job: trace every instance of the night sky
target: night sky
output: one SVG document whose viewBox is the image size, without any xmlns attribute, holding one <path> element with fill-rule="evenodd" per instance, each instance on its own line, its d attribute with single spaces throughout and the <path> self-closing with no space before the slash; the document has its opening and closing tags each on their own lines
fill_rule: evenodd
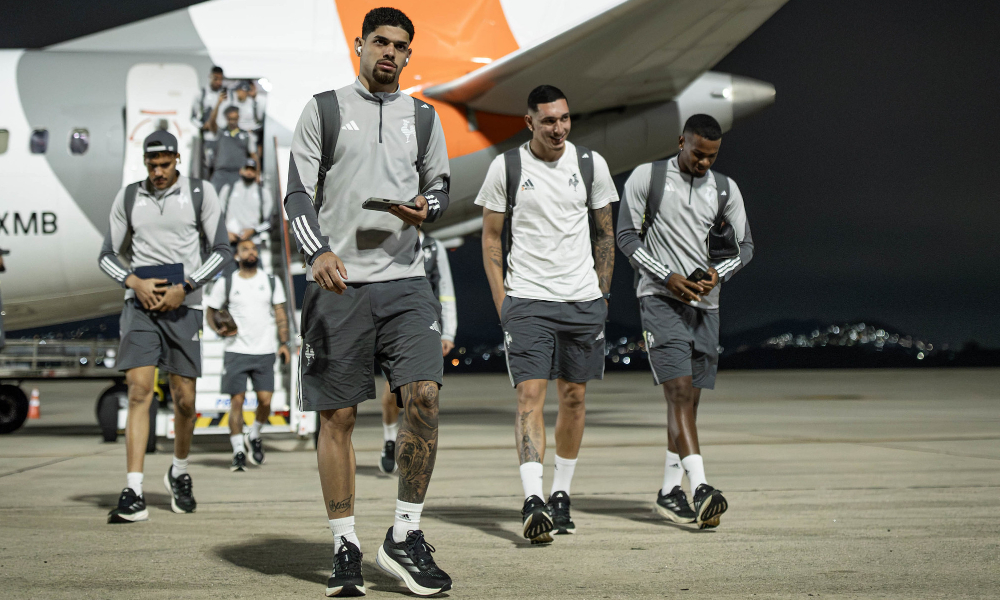
<svg viewBox="0 0 1000 600">
<path fill-rule="evenodd" d="M 716 168 L 736 180 L 743 192 L 756 245 L 755 260 L 723 290 L 722 325 L 724 335 L 786 319 L 877 320 L 902 332 L 956 345 L 973 338 L 987 346 L 1000 346 L 1000 269 L 995 265 L 1000 214 L 993 172 L 1000 161 L 996 96 L 1000 86 L 1000 47 L 996 32 L 1000 11 L 996 3 L 907 0 L 815 2 L 792 0 L 713 69 L 771 82 L 777 89 L 777 104 L 726 135 Z M 183 1 L 135 2 L 46 0 L 0 3 L 0 47 L 40 47 L 191 4 Z M 459 342 L 475 331 L 477 339 L 497 325 L 481 264 L 478 238 L 450 254 L 454 270 L 467 276 L 456 281 L 459 304 Z M 611 316 L 617 328 L 638 330 L 637 307 L 631 292 L 631 270 L 619 254 Z"/>
</svg>

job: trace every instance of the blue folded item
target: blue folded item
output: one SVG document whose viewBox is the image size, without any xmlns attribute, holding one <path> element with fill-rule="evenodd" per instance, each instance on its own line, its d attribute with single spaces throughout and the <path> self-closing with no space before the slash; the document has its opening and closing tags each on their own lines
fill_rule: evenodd
<svg viewBox="0 0 1000 600">
<path fill-rule="evenodd" d="M 167 280 L 167 285 L 183 284 L 185 280 L 184 273 L 184 266 L 180 263 L 135 267 L 134 274 L 141 279 L 163 279 Z"/>
</svg>

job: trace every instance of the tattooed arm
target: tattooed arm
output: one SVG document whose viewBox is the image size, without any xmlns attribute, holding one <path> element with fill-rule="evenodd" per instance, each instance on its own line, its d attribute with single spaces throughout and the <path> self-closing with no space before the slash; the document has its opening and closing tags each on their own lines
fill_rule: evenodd
<svg viewBox="0 0 1000 600">
<path fill-rule="evenodd" d="M 503 279 L 503 252 L 501 239 L 505 217 L 504 213 L 484 208 L 483 213 L 482 248 L 484 267 L 490 287 L 496 309 L 499 316 L 505 293 Z"/>
<path fill-rule="evenodd" d="M 398 499 L 406 502 L 423 503 L 435 463 L 438 437 L 438 383 L 431 381 L 421 381 L 408 384 L 400 388 L 403 404 L 403 409 L 396 441 L 396 458 L 399 468 Z"/>
<path fill-rule="evenodd" d="M 610 292 L 612 278 L 614 266 L 615 248 L 615 236 L 612 218 L 612 206 L 609 204 L 601 208 L 592 211 L 596 227 L 596 238 L 593 249 L 594 253 L 595 269 L 597 273 L 602 294 L 606 294 Z"/>
</svg>

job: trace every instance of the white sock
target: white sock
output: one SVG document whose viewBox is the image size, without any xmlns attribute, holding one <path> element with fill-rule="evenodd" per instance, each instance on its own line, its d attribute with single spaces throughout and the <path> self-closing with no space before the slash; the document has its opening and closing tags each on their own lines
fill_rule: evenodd
<svg viewBox="0 0 1000 600">
<path fill-rule="evenodd" d="M 394 542 L 399 543 L 405 540 L 408 532 L 419 530 L 420 517 L 424 504 L 419 504 L 409 503 L 396 499 L 395 519 L 393 527 L 393 538 Z"/>
<path fill-rule="evenodd" d="M 183 459 L 177 458 L 175 455 L 173 458 L 173 464 L 171 470 L 171 477 L 176 478 L 188 472 L 188 467 L 189 461 L 187 458 Z"/>
<path fill-rule="evenodd" d="M 539 462 L 527 462 L 520 465 L 520 472 L 525 498 L 526 499 L 533 495 L 542 498 L 543 493 L 543 465 Z"/>
<path fill-rule="evenodd" d="M 143 476 L 143 472 L 127 472 L 127 487 L 131 488 L 137 495 L 142 496 L 143 492 L 142 490 Z"/>
<path fill-rule="evenodd" d="M 345 537 L 350 542 L 355 545 L 360 549 L 360 542 L 355 531 L 355 516 L 351 516 L 342 518 L 329 520 L 329 526 L 334 537 L 334 553 L 336 554 L 340 549 L 342 545 L 341 537 Z"/>
<path fill-rule="evenodd" d="M 692 454 L 680 459 L 690 483 L 693 494 L 699 485 L 707 483 L 702 456 L 698 454 Z"/>
<path fill-rule="evenodd" d="M 234 456 L 235 455 L 240 452 L 245 452 L 243 437 L 240 433 L 235 435 L 231 435 L 230 438 Z"/>
<path fill-rule="evenodd" d="M 399 428 L 398 421 L 390 425 L 383 423 L 383 441 L 386 442 L 391 441 L 395 443 L 398 432 L 398 426 Z"/>
<path fill-rule="evenodd" d="M 578 459 L 566 459 L 556 455 L 555 458 L 555 464 L 554 477 L 550 496 L 558 491 L 565 492 L 568 496 L 570 493 L 570 487 L 576 464 Z"/>
<path fill-rule="evenodd" d="M 667 449 L 663 485 L 661 490 L 664 495 L 669 494 L 675 486 L 681 485 L 684 474 L 684 468 L 682 467 L 681 460 L 678 454 L 671 452 Z"/>
<path fill-rule="evenodd" d="M 261 431 L 264 423 L 256 419 L 251 428 L 251 430 L 248 436 L 250 440 L 255 440 L 260 439 L 261 435 Z"/>
</svg>

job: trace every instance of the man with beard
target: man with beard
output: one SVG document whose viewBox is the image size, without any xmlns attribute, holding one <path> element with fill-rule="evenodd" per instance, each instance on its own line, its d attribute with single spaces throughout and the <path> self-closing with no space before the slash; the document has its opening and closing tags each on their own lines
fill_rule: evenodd
<svg viewBox="0 0 1000 600">
<path fill-rule="evenodd" d="M 293 135 L 285 206 L 294 236 L 309 265 L 302 312 L 301 408 L 320 413 L 317 454 L 323 495 L 334 540 L 335 566 L 326 588 L 327 596 L 363 595 L 362 554 L 354 526 L 355 494 L 355 458 L 351 439 L 359 402 L 376 397 L 372 356 L 380 363 L 403 410 L 396 448 L 399 477 L 395 519 L 377 553 L 377 564 L 419 596 L 450 590 L 451 578 L 436 565 L 419 523 L 436 455 L 438 435 L 438 398 L 443 372 L 437 301 L 425 276 L 417 231 L 421 223 L 436 220 L 447 207 L 450 172 L 443 130 L 434 108 L 399 91 L 399 75 L 410 59 L 414 27 L 407 16 L 394 8 L 376 8 L 367 14 L 352 48 L 360 58 L 360 77 L 348 87 L 316 95 L 305 107 Z"/>
<path fill-rule="evenodd" d="M 168 373 L 175 418 L 174 459 L 164 478 L 174 513 L 191 513 L 196 510 L 192 480 L 188 472 L 188 457 L 194 430 L 196 380 L 201 374 L 202 287 L 216 275 L 232 257 L 225 230 L 221 207 L 214 189 L 203 181 L 181 176 L 176 168 L 180 158 L 176 137 L 160 129 L 143 140 L 144 161 L 148 171 L 148 179 L 127 185 L 118 192 L 111 206 L 109 230 L 99 257 L 100 268 L 127 290 L 120 322 L 119 370 L 125 371 L 129 403 L 126 430 L 127 485 L 120 496 L 117 507 L 108 514 L 108 523 L 125 523 L 148 520 L 143 487 L 143 465 L 149 430 L 149 412 L 156 368 Z M 203 239 L 211 242 L 212 253 L 203 260 Z M 119 258 L 126 258 L 129 266 L 125 266 Z"/>
<path fill-rule="evenodd" d="M 270 191 L 262 186 L 258 181 L 257 161 L 249 157 L 239 172 L 240 180 L 231 184 L 225 184 L 219 193 L 226 217 L 226 226 L 230 242 L 234 244 L 242 240 L 252 240 L 259 245 L 263 240 L 262 234 L 270 229 L 273 206 L 273 201 Z"/>
<path fill-rule="evenodd" d="M 244 472 L 247 460 L 256 465 L 262 465 L 265 459 L 260 432 L 270 414 L 270 403 L 274 388 L 274 365 L 277 352 L 286 364 L 290 359 L 288 318 L 285 309 L 286 296 L 282 283 L 258 268 L 259 257 L 256 244 L 251 239 L 242 239 L 237 246 L 238 271 L 231 272 L 216 282 L 206 302 L 208 308 L 207 321 L 212 329 L 225 339 L 225 348 L 221 392 L 231 396 L 229 420 L 233 453 L 231 471 Z M 249 377 L 257 398 L 257 408 L 254 422 L 244 440 L 243 406 Z M 219 329 L 214 313 L 227 309 L 236 325 L 236 330 Z"/>
</svg>

